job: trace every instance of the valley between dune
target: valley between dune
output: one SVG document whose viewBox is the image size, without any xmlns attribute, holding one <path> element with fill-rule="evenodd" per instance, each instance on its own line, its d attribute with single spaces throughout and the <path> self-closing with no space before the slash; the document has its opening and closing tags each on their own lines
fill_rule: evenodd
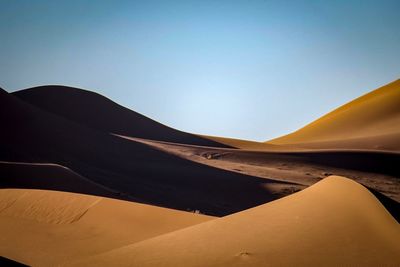
<svg viewBox="0 0 400 267">
<path fill-rule="evenodd" d="M 65 86 L 41 86 L 10 93 L 0 89 L 0 118 L 3 126 L 0 137 L 0 265 L 19 263 L 34 266 L 294 266 L 400 266 L 400 80 L 396 80 L 338 108 L 295 132 L 272 140 L 260 142 L 187 133 L 171 128 L 124 107 L 94 92 Z"/>
</svg>

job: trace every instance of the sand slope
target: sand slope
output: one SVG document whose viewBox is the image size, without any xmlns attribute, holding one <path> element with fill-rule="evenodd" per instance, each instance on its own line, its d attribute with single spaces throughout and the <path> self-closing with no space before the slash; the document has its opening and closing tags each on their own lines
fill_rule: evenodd
<svg viewBox="0 0 400 267">
<path fill-rule="evenodd" d="M 212 136 L 204 135 L 200 135 L 203 137 L 232 147 L 242 149 L 254 151 L 264 150 L 273 151 L 277 151 L 290 150 L 290 151 L 297 150 L 301 150 L 293 146 L 285 146 L 268 143 L 254 141 L 239 139 L 223 137 Z"/>
<path fill-rule="evenodd" d="M 42 266 L 53 266 L 61 262 L 95 254 L 153 237 L 168 232 L 213 219 L 212 217 L 151 206 L 130 202 L 86 195 L 53 191 L 22 189 L 0 189 L 0 255 L 29 265 Z"/>
<path fill-rule="evenodd" d="M 89 91 L 81 89 L 63 86 L 51 85 L 53 86 L 42 86 L 23 90 L 11 93 L 26 102 L 47 111 L 92 128 L 110 133 L 156 140 L 207 146 L 224 147 L 228 147 L 217 142 L 171 128 L 124 107 L 99 94 Z"/>
<path fill-rule="evenodd" d="M 202 135 L 202 137 L 230 146 L 241 149 L 257 151 L 257 150 L 276 151 L 305 151 L 309 149 L 317 150 L 332 149 L 352 149 L 385 150 L 400 151 L 400 79 L 358 98 L 344 105 L 293 133 L 271 140 L 264 142 L 259 142 L 230 138 Z"/>
<path fill-rule="evenodd" d="M 269 141 L 266 143 L 279 145 L 292 144 L 302 144 L 307 147 L 307 143 L 319 142 L 313 146 L 318 148 L 327 147 L 338 148 L 343 147 L 352 148 L 355 142 L 357 148 L 379 149 L 400 150 L 399 133 L 400 135 L 400 79 L 375 90 L 348 103 L 331 112 L 293 133 Z"/>
<path fill-rule="evenodd" d="M 97 184 L 66 167 L 57 164 L 47 163 L 35 163 L 13 162 L 8 162 L 0 161 L 0 188 L 19 188 L 42 189 L 55 190 L 79 193 L 84 193 L 94 195 L 110 197 L 114 197 L 118 195 L 118 192 Z"/>
<path fill-rule="evenodd" d="M 217 169 L 196 163 L 171 155 L 134 141 L 124 139 L 114 135 L 93 129 L 66 119 L 55 114 L 49 113 L 27 103 L 0 89 L 0 122 L 5 126 L 0 133 L 0 160 L 16 162 L 55 163 L 66 167 L 91 181 L 118 192 L 117 198 L 183 210 L 199 210 L 205 214 L 221 216 L 249 208 L 282 197 L 273 193 L 267 188 L 271 185 L 283 183 Z M 63 190 L 64 186 L 51 189 Z"/>
<path fill-rule="evenodd" d="M 372 194 L 365 188 L 353 181 L 342 177 L 332 176 L 300 192 L 273 202 L 229 216 L 170 233 L 134 244 L 77 262 L 72 266 L 250 266 L 400 266 L 400 227 Z"/>
<path fill-rule="evenodd" d="M 400 221 L 400 182 L 398 178 L 400 174 L 400 153 L 396 152 L 382 151 L 348 150 L 341 151 L 333 150 L 309 150 L 305 152 L 295 151 L 287 152 L 265 151 L 253 151 L 238 149 L 215 148 L 172 143 L 128 137 L 124 138 L 146 144 L 161 151 L 192 161 L 222 169 L 257 177 L 287 182 L 287 184 L 281 184 L 274 187 L 270 186 L 268 188 L 271 193 L 286 195 L 295 192 L 315 183 L 330 175 L 344 176 L 350 178 L 363 185 L 380 193 L 393 200 L 388 199 L 384 200 L 383 196 L 378 197 L 394 217 Z"/>
<path fill-rule="evenodd" d="M 300 143 L 296 144 L 297 150 L 308 149 L 319 150 L 323 149 L 344 150 L 350 149 L 354 150 L 368 150 L 389 151 L 393 151 L 400 152 L 400 131 L 397 133 L 385 134 L 381 134 L 363 137 L 343 139 L 338 140 L 324 141 L 309 142 L 305 143 Z M 278 146 L 286 147 L 289 145 L 279 145 Z"/>
</svg>

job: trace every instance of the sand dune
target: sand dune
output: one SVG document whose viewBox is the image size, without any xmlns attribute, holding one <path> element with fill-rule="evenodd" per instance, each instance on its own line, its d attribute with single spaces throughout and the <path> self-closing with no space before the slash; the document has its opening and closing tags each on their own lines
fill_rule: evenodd
<svg viewBox="0 0 400 267">
<path fill-rule="evenodd" d="M 255 151 L 259 150 L 288 152 L 289 151 L 306 151 L 310 149 L 317 150 L 334 149 L 338 150 L 349 149 L 400 151 L 400 80 L 393 82 L 356 99 L 342 106 L 300 129 L 290 134 L 264 142 L 259 142 L 229 138 L 202 135 L 202 137 L 237 148 Z"/>
<path fill-rule="evenodd" d="M 79 193 L 84 193 L 93 195 L 113 197 L 118 196 L 118 192 L 105 187 L 90 180 L 82 176 L 68 168 L 57 164 L 47 163 L 35 163 L 13 162 L 6 162 L 0 161 L 0 173 L 1 177 L 0 182 L 0 188 L 19 188 L 42 189 L 55 190 Z"/>
<path fill-rule="evenodd" d="M 320 148 L 325 147 L 339 147 L 353 148 L 354 141 L 357 148 L 400 150 L 399 136 L 400 132 L 400 80 L 398 80 L 375 90 L 348 103 L 331 112 L 293 133 L 269 141 L 266 143 L 279 145 L 294 144 L 301 144 L 308 147 L 309 142 L 311 147 L 316 147 Z"/>
<path fill-rule="evenodd" d="M 227 147 L 226 145 L 195 135 L 179 131 L 159 123 L 138 113 L 121 106 L 107 98 L 99 94 L 89 91 L 81 89 L 63 86 L 54 86 L 42 86 L 23 90 L 12 93 L 15 96 L 28 103 L 47 111 L 92 128 L 110 133 L 142 138 L 180 143 L 219 147 Z"/>
<path fill-rule="evenodd" d="M 0 255 L 29 265 L 40 266 L 53 266 L 67 260 L 93 255 L 179 229 L 213 219 L 213 217 L 156 207 L 142 204 L 86 195 L 44 190 L 16 189 L 0 189 Z"/>
<path fill-rule="evenodd" d="M 273 200 L 282 196 L 271 193 L 268 187 L 283 183 L 217 169 L 196 163 L 168 154 L 132 140 L 127 140 L 111 134 L 95 130 L 73 122 L 57 115 L 43 111 L 3 91 L 0 91 L 0 118 L 3 124 L 7 126 L 0 132 L 0 160 L 16 162 L 31 162 L 54 163 L 67 167 L 85 178 L 119 193 L 115 198 L 128 199 L 133 201 L 182 210 L 199 210 L 205 214 L 220 216 L 226 215 L 258 205 Z M 55 190 L 63 190 L 64 187 L 56 187 Z"/>
<path fill-rule="evenodd" d="M 240 149 L 231 149 L 206 147 L 172 143 L 127 137 L 123 137 L 128 139 L 143 143 L 170 154 L 209 166 L 271 180 L 280 181 L 288 183 L 267 187 L 271 193 L 285 195 L 298 191 L 319 181 L 329 175 L 346 176 L 384 195 L 380 197 L 381 202 L 386 197 L 393 199 L 393 201 L 388 200 L 385 206 L 396 219 L 400 220 L 400 182 L 398 178 L 400 174 L 399 166 L 400 162 L 400 153 L 383 151 L 346 150 L 342 151 L 332 150 L 319 151 L 310 150 L 306 152 L 294 151 L 287 152 L 265 151 L 252 151 Z"/>
<path fill-rule="evenodd" d="M 104 253 L 72 264 L 74 266 L 179 266 L 183 265 L 188 266 L 396 266 L 400 265 L 400 229 L 397 223 L 369 191 L 353 181 L 340 177 L 329 177 L 315 185 L 298 193 L 264 205 L 229 216 L 170 233 Z"/>
<path fill-rule="evenodd" d="M 287 145 L 285 146 L 268 143 L 253 141 L 240 139 L 221 137 L 204 135 L 200 135 L 203 137 L 226 145 L 231 147 L 248 150 L 255 151 L 263 150 L 272 151 L 286 151 L 301 150 L 301 148 L 298 148 L 292 145 Z"/>
<path fill-rule="evenodd" d="M 362 137 L 344 139 L 338 140 L 324 141 L 320 141 L 304 143 L 300 143 L 296 144 L 297 150 L 309 149 L 318 150 L 326 149 L 343 150 L 349 149 L 364 150 L 391 151 L 400 152 L 400 130 L 398 133 L 384 134 Z M 281 145 L 280 146 L 286 147 L 289 145 Z"/>
<path fill-rule="evenodd" d="M 84 90 L 59 86 L 46 86 L 24 90 L 11 94 L 0 89 L 0 120 L 3 127 L 0 134 L 0 261 L 9 259 L 35 266 L 73 265 L 80 266 L 335 266 L 351 265 L 362 266 L 400 266 L 400 227 L 382 204 L 398 219 L 400 190 L 398 178 L 400 154 L 394 150 L 399 150 L 400 81 L 396 81 L 344 106 L 290 135 L 265 143 L 227 138 L 194 135 L 177 131 L 120 106 L 104 97 Z M 371 188 L 373 193 L 354 181 L 329 174 L 343 174 Z M 195 212 L 224 217 L 218 218 L 192 213 Z"/>
</svg>

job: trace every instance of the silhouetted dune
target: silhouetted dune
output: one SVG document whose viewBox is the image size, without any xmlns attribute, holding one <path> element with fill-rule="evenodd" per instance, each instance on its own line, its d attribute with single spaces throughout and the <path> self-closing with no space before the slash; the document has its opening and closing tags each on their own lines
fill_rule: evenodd
<svg viewBox="0 0 400 267">
<path fill-rule="evenodd" d="M 48 86 L 42 86 L 23 90 L 11 93 L 24 101 L 45 110 L 89 127 L 110 133 L 141 138 L 179 143 L 219 147 L 229 147 L 229 146 L 191 134 L 168 127 L 138 113 L 121 106 L 107 98 L 97 93 L 81 89 L 63 86 L 50 85 Z"/>
<path fill-rule="evenodd" d="M 118 198 L 134 200 L 139 202 L 184 210 L 199 210 L 203 213 L 208 214 L 222 216 L 258 205 L 280 197 L 270 193 L 266 187 L 270 183 L 275 184 L 279 182 L 239 174 L 217 169 L 172 156 L 142 144 L 89 128 L 37 108 L 1 90 L 0 95 L 0 119 L 4 126 L 0 134 L 0 143 L 1 147 L 0 160 L 18 162 L 24 162 L 53 163 L 65 166 L 94 182 L 118 192 Z"/>
</svg>

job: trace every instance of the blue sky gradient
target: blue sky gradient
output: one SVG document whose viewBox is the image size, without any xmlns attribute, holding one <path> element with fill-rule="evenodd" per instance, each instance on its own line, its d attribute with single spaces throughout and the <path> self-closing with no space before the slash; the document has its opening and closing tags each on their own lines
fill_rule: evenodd
<svg viewBox="0 0 400 267">
<path fill-rule="evenodd" d="M 198 133 L 256 140 L 266 140 L 293 131 L 352 99 L 400 77 L 400 1 L 181 1 L 16 1 L 0 0 L 0 86 L 9 91 L 45 84 L 60 84 L 80 87 L 98 92 L 125 106 L 170 126 L 181 130 Z"/>
</svg>

